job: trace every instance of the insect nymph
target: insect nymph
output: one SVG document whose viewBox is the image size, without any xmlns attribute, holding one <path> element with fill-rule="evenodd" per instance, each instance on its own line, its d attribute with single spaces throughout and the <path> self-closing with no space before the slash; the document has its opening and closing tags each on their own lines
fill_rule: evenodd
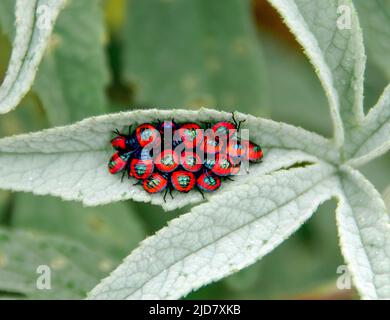
<svg viewBox="0 0 390 320">
<path fill-rule="evenodd" d="M 238 135 L 242 121 L 237 122 L 233 114 L 232 121 L 223 121 L 212 123 L 204 123 L 200 124 L 193 122 L 178 123 L 173 120 L 161 121 L 154 123 L 145 123 L 138 125 L 133 131 L 130 125 L 127 135 L 115 129 L 111 144 L 116 151 L 111 158 L 108 165 L 110 173 L 114 174 L 122 172 L 122 178 L 126 175 L 137 180 L 138 184 L 142 185 L 144 190 L 149 193 L 159 193 L 165 190 L 164 201 L 169 190 L 170 194 L 174 190 L 181 193 L 187 193 L 194 189 L 198 190 L 203 196 L 203 192 L 215 192 L 221 185 L 223 180 L 235 175 L 240 171 L 243 161 L 260 162 L 263 156 L 263 152 L 260 146 L 250 141 L 240 140 Z"/>
</svg>

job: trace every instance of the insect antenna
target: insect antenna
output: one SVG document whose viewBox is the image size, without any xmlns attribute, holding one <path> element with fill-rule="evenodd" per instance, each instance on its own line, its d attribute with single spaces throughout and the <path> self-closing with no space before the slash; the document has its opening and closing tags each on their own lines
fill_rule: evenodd
<svg viewBox="0 0 390 320">
<path fill-rule="evenodd" d="M 242 120 L 238 122 L 237 121 L 235 117 L 235 113 L 233 111 L 232 113 L 232 119 L 237 129 L 237 131 L 239 131 L 242 123 L 246 121 L 246 119 Z"/>
<path fill-rule="evenodd" d="M 235 118 L 235 114 L 236 113 L 232 112 L 232 118 L 233 122 L 237 129 L 238 125 L 238 124 Z"/>
<path fill-rule="evenodd" d="M 116 129 L 111 132 L 121 137 L 127 137 L 127 135 L 123 133 L 122 133 L 117 129 Z M 130 124 L 129 129 L 129 136 L 130 134 L 131 126 Z"/>
<path fill-rule="evenodd" d="M 162 123 L 163 122 L 159 119 L 158 119 L 155 125 L 157 128 L 160 127 L 160 126 Z"/>
<path fill-rule="evenodd" d="M 239 120 L 237 131 L 239 131 L 242 123 L 243 123 L 247 120 L 245 119 L 240 121 Z"/>
</svg>

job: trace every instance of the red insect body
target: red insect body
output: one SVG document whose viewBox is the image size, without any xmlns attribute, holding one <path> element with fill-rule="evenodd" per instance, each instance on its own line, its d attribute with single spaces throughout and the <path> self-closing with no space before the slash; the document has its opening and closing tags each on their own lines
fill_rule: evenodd
<svg viewBox="0 0 390 320">
<path fill-rule="evenodd" d="M 158 154 L 155 160 L 155 164 L 158 170 L 166 173 L 174 171 L 179 165 L 180 163 L 179 157 L 176 152 L 170 149 L 162 151 L 159 155 Z"/>
<path fill-rule="evenodd" d="M 246 155 L 247 159 L 252 162 L 257 162 L 261 160 L 263 156 L 263 154 L 262 150 L 260 146 L 249 141 L 248 148 Z"/>
<path fill-rule="evenodd" d="M 127 153 L 123 154 L 119 154 L 121 153 L 117 152 L 113 154 L 113 155 L 110 159 L 108 165 L 109 171 L 111 174 L 115 174 L 123 170 L 126 166 L 130 155 Z"/>
<path fill-rule="evenodd" d="M 195 185 L 196 181 L 194 174 L 191 172 L 186 171 L 182 170 L 178 170 L 178 171 L 173 172 L 171 178 L 171 183 L 174 188 L 175 189 L 180 192 L 186 193 L 193 189 L 194 185 Z"/>
<path fill-rule="evenodd" d="M 117 150 L 125 150 L 126 148 L 126 138 L 123 136 L 117 136 L 111 140 L 111 146 Z"/>
<path fill-rule="evenodd" d="M 217 176 L 211 173 L 207 172 L 206 172 L 202 174 L 197 178 L 197 186 L 203 191 L 207 192 L 211 192 L 216 190 L 220 187 L 221 183 L 221 179 Z"/>
<path fill-rule="evenodd" d="M 181 156 L 181 164 L 184 169 L 191 172 L 195 172 L 199 171 L 202 167 L 202 161 L 200 157 L 195 153 L 191 151 L 185 151 Z"/>
<path fill-rule="evenodd" d="M 159 173 L 155 172 L 151 176 L 144 180 L 143 181 L 143 189 L 149 193 L 157 193 L 162 191 L 167 187 L 168 183 L 168 181 L 166 177 Z"/>
<path fill-rule="evenodd" d="M 236 131 L 236 125 L 231 122 L 226 121 L 222 121 L 217 123 L 212 126 L 212 131 L 214 131 L 217 136 L 226 136 L 231 137 Z"/>
<path fill-rule="evenodd" d="M 216 154 L 220 152 L 224 147 L 226 143 L 227 139 L 226 137 L 218 137 L 213 133 L 207 132 L 204 137 L 203 141 L 200 145 L 200 150 L 205 154 Z"/>
<path fill-rule="evenodd" d="M 229 140 L 226 150 L 227 155 L 231 158 L 236 159 L 234 158 L 239 158 L 246 154 L 246 143 L 242 143 L 236 139 L 235 140 L 234 138 Z"/>
<path fill-rule="evenodd" d="M 134 158 L 130 161 L 130 175 L 137 179 L 138 180 L 143 180 L 149 177 L 153 172 L 154 168 L 153 159 L 148 159 L 144 160 L 140 159 Z"/>
<path fill-rule="evenodd" d="M 156 145 L 161 142 L 161 139 L 159 131 L 151 124 L 147 123 L 140 125 L 136 128 L 135 134 L 139 144 L 142 147 Z"/>
<path fill-rule="evenodd" d="M 238 173 L 240 169 L 240 164 L 237 164 L 232 161 L 229 157 L 223 154 L 219 154 L 216 156 L 216 160 L 214 165 L 211 170 L 213 173 L 219 176 L 225 176 L 234 175 Z"/>
<path fill-rule="evenodd" d="M 200 144 L 203 140 L 203 131 L 199 125 L 195 123 L 186 123 L 181 126 L 177 131 L 179 137 L 184 144 L 187 148 L 193 148 Z"/>
<path fill-rule="evenodd" d="M 178 124 L 173 121 L 158 121 L 155 126 L 150 123 L 141 124 L 133 131 L 129 127 L 129 134 L 124 134 L 118 131 L 113 131 L 116 135 L 111 141 L 111 146 L 119 151 L 112 155 L 108 164 L 109 173 L 115 174 L 121 171 L 141 182 L 145 191 L 149 193 L 156 193 L 173 189 L 185 193 L 191 191 L 195 186 L 202 192 L 213 192 L 221 186 L 222 178 L 238 174 L 240 170 L 242 161 L 258 162 L 264 157 L 261 147 L 248 140 L 241 139 L 236 135 L 242 121 L 237 122 L 233 115 L 233 122 L 225 121 L 217 122 L 208 130 L 204 133 L 199 124 L 193 123 Z M 186 149 L 179 152 L 176 148 L 181 142 Z M 173 140 L 169 146 L 170 135 L 168 131 L 172 132 Z M 158 154 L 157 147 L 161 147 L 163 151 Z"/>
</svg>

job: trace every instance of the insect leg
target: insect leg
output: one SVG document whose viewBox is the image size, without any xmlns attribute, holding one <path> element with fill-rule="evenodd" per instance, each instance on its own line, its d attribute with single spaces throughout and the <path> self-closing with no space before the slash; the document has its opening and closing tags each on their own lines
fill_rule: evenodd
<svg viewBox="0 0 390 320">
<path fill-rule="evenodd" d="M 242 120 L 238 122 L 237 121 L 235 117 L 235 113 L 233 111 L 232 114 L 232 119 L 237 129 L 237 131 L 239 131 L 242 123 L 246 121 L 246 119 L 244 120 Z"/>
<path fill-rule="evenodd" d="M 124 170 L 122 174 L 121 181 L 121 183 L 123 183 L 124 177 L 127 171 L 128 170 Z"/>
<path fill-rule="evenodd" d="M 235 114 L 236 113 L 232 112 L 232 119 L 234 124 L 236 128 L 238 128 L 238 124 L 235 118 Z"/>
<path fill-rule="evenodd" d="M 111 132 L 121 137 L 128 137 L 126 135 L 122 133 L 117 129 L 116 129 Z"/>
<path fill-rule="evenodd" d="M 166 204 L 166 198 L 168 190 L 168 187 L 165 191 L 163 198 L 163 199 Z"/>
<path fill-rule="evenodd" d="M 205 129 L 210 129 L 211 127 L 211 123 L 207 121 L 202 121 L 201 123 L 207 128 Z"/>
<path fill-rule="evenodd" d="M 169 193 L 171 197 L 171 199 L 175 199 L 174 198 L 172 194 L 172 188 L 169 188 Z"/>
<path fill-rule="evenodd" d="M 203 199 L 205 199 L 204 193 L 202 191 L 197 185 L 196 188 L 202 196 Z"/>
</svg>

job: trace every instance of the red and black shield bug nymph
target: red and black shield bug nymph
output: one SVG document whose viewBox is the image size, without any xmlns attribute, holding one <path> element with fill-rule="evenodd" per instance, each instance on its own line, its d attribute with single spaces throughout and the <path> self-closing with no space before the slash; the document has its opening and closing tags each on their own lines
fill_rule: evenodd
<svg viewBox="0 0 390 320">
<path fill-rule="evenodd" d="M 114 136 L 111 141 L 111 145 L 116 151 L 109 160 L 108 169 L 112 175 L 123 171 L 122 180 L 126 172 L 129 178 L 133 178 L 141 185 L 146 192 L 153 194 L 165 191 L 164 202 L 168 190 L 172 197 L 172 191 L 187 193 L 194 189 L 198 190 L 203 196 L 203 192 L 213 192 L 220 188 L 222 181 L 238 174 L 240 170 L 242 161 L 260 162 L 263 157 L 263 152 L 260 146 L 246 139 L 241 140 L 239 136 L 240 126 L 245 120 L 237 122 L 233 113 L 232 121 L 204 122 L 200 124 L 193 122 L 178 123 L 173 120 L 168 120 L 139 124 L 133 132 L 130 125 L 128 134 L 121 133 L 117 130 L 113 131 Z"/>
</svg>

